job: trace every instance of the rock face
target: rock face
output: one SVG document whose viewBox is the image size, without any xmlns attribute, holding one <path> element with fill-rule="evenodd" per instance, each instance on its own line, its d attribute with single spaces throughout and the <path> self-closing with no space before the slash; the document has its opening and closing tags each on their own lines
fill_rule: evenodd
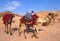
<svg viewBox="0 0 60 41">
<path fill-rule="evenodd" d="M 50 12 L 44 11 L 41 11 L 37 12 L 37 14 L 40 18 L 44 19 L 48 14 Z"/>
<path fill-rule="evenodd" d="M 56 14 L 58 14 L 59 18 L 60 16 L 60 11 L 40 11 L 36 13 L 38 14 L 37 15 L 41 18 L 45 18 L 50 12 Z"/>
<path fill-rule="evenodd" d="M 60 11 L 40 11 L 38 12 L 37 13 L 37 14 L 39 17 L 44 19 L 47 15 L 47 14 L 51 12 L 52 13 L 57 13 L 60 18 Z M 0 12 L 0 17 L 7 13 L 11 14 L 11 13 L 16 15 L 17 16 L 21 16 L 21 15 L 13 13 L 14 12 L 7 11 L 5 12 Z"/>
<path fill-rule="evenodd" d="M 21 15 L 13 13 L 14 12 L 7 11 L 5 12 L 0 12 L 0 17 L 4 16 L 6 14 L 13 14 L 19 17 L 21 17 Z"/>
</svg>

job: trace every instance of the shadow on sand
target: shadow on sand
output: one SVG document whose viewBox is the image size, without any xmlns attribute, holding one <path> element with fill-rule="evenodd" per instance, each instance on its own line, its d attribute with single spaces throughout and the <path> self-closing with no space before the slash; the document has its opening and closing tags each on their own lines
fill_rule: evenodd
<svg viewBox="0 0 60 41">
<path fill-rule="evenodd" d="M 27 33 L 31 32 L 32 33 L 35 31 L 32 29 L 25 29 L 25 32 Z M 19 30 L 18 29 L 17 27 L 13 28 L 12 29 L 13 34 L 14 32 Z M 38 31 L 43 31 L 43 29 L 38 29 Z"/>
</svg>

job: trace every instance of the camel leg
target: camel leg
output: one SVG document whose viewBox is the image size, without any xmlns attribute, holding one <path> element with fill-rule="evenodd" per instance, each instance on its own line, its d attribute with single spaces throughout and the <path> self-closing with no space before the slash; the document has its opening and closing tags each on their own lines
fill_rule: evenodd
<svg viewBox="0 0 60 41">
<path fill-rule="evenodd" d="M 8 30 L 8 24 L 6 25 L 7 27 L 7 35 L 9 33 Z"/>
<path fill-rule="evenodd" d="M 34 38 L 39 38 L 37 37 L 37 33 L 34 29 L 33 34 L 31 37 L 31 38 L 36 37 Z"/>
<path fill-rule="evenodd" d="M 20 37 L 22 32 L 21 29 L 21 25 L 22 25 L 20 21 L 18 32 Z"/>
<path fill-rule="evenodd" d="M 22 30 L 20 25 L 18 31 L 20 37 L 21 35 L 21 33 L 24 32 L 25 34 L 24 29 L 23 27 Z"/>
<path fill-rule="evenodd" d="M 19 37 L 20 35 L 20 24 L 18 29 Z"/>
<path fill-rule="evenodd" d="M 5 26 L 5 33 L 6 31 L 6 24 Z"/>
<path fill-rule="evenodd" d="M 53 20 L 53 25 L 55 22 L 55 17 Z"/>
<path fill-rule="evenodd" d="M 18 31 L 20 37 L 22 35 L 20 34 L 24 31 L 21 31 L 21 27 L 19 27 Z"/>
<path fill-rule="evenodd" d="M 34 27 L 36 32 L 38 32 L 38 25 L 34 25 L 36 26 Z"/>
<path fill-rule="evenodd" d="M 27 32 L 29 33 L 30 28 L 29 24 L 27 28 L 28 31 Z"/>
<path fill-rule="evenodd" d="M 49 19 L 48 23 L 47 21 L 48 25 L 51 24 L 51 19 Z"/>
<path fill-rule="evenodd" d="M 28 33 L 29 33 L 30 27 L 30 26 L 25 24 L 27 32 Z"/>
<path fill-rule="evenodd" d="M 10 35 L 12 35 L 11 28 L 11 23 L 10 25 L 10 30 L 9 28 L 10 32 Z"/>
<path fill-rule="evenodd" d="M 25 32 L 26 34 L 25 24 L 23 22 L 21 30 L 23 32 L 25 39 L 27 38 Z"/>
<path fill-rule="evenodd" d="M 32 37 L 38 38 L 37 34 L 38 30 L 38 29 L 35 24 L 33 30 L 33 35 L 30 37 L 34 38 Z"/>
<path fill-rule="evenodd" d="M 24 31 L 20 31 L 22 32 L 19 32 L 19 36 L 21 36 L 21 33 Z"/>
<path fill-rule="evenodd" d="M 25 30 L 23 31 L 25 39 L 27 38 L 25 32 L 27 31 Z"/>
</svg>

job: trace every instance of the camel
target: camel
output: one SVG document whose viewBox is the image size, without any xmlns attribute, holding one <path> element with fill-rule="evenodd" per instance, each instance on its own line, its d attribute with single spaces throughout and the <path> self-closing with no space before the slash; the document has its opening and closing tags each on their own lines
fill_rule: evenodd
<svg viewBox="0 0 60 41">
<path fill-rule="evenodd" d="M 53 23 L 54 24 L 57 16 L 59 15 L 53 13 L 49 13 L 46 17 L 45 20 L 47 21 L 42 24 L 44 26 L 51 24 L 49 23 Z"/>
<path fill-rule="evenodd" d="M 3 17 L 3 24 L 5 24 L 5 31 L 8 35 L 9 31 L 11 36 L 12 35 L 11 28 L 12 21 L 15 15 L 13 14 L 6 13 Z M 9 24 L 10 27 L 8 27 Z"/>
<path fill-rule="evenodd" d="M 24 18 L 26 17 L 22 16 L 24 17 L 21 17 L 19 26 L 18 31 L 20 37 L 22 32 L 24 33 L 24 37 L 27 38 L 25 34 L 25 32 L 29 32 L 31 26 L 33 34 L 31 37 L 34 38 L 32 37 L 38 38 L 37 35 L 38 29 L 37 25 L 38 26 L 37 20 L 38 18 L 36 14 L 33 14 L 30 22 L 30 20 L 26 21 L 28 20 L 25 21 Z M 29 26 L 26 26 L 27 25 Z"/>
</svg>

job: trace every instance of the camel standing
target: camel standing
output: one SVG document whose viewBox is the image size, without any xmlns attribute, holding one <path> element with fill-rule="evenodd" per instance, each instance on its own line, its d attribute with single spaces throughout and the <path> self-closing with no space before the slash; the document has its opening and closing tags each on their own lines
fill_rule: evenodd
<svg viewBox="0 0 60 41">
<path fill-rule="evenodd" d="M 34 35 L 35 38 L 39 38 L 37 36 L 38 29 L 37 25 L 37 21 L 38 17 L 36 15 L 35 13 L 32 17 L 33 18 L 30 22 L 30 19 L 29 21 L 25 21 L 24 18 L 26 17 L 23 16 L 20 20 L 19 28 L 18 32 L 20 36 L 23 31 L 25 38 L 27 38 L 25 34 L 26 30 L 30 30 L 30 28 L 31 26 L 33 30 L 32 33 L 33 31 L 32 39 Z M 26 24 L 30 26 L 26 27 Z"/>
<path fill-rule="evenodd" d="M 11 26 L 13 18 L 15 15 L 11 14 L 8 14 L 8 13 L 4 15 L 3 18 L 3 22 L 5 25 L 5 31 L 8 35 L 9 31 L 11 36 L 12 35 L 11 28 Z M 9 28 L 8 26 L 9 24 Z"/>
</svg>

